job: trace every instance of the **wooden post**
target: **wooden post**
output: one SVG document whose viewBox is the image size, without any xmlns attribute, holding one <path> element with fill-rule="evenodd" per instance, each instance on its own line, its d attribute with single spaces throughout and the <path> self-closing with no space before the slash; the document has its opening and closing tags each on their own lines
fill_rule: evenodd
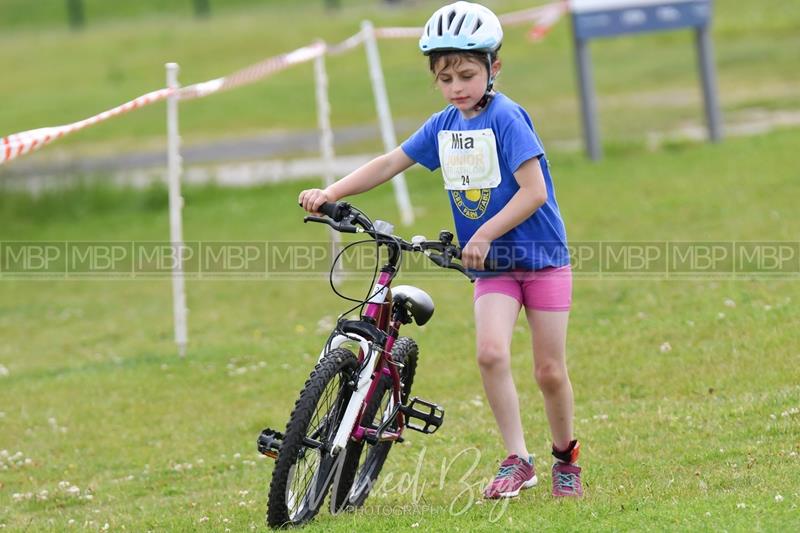
<svg viewBox="0 0 800 533">
<path fill-rule="evenodd" d="M 83 0 L 67 0 L 67 8 L 68 20 L 70 27 L 74 30 L 80 30 L 85 24 L 85 17 L 83 5 Z"/>
<path fill-rule="evenodd" d="M 210 16 L 210 0 L 193 0 L 194 9 L 196 17 L 201 18 L 205 18 Z"/>
</svg>

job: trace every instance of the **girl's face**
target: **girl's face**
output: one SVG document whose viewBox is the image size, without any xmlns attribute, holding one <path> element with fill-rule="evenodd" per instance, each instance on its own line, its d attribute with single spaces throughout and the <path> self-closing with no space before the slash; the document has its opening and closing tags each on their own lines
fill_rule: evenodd
<svg viewBox="0 0 800 533">
<path fill-rule="evenodd" d="M 478 114 L 474 109 L 485 93 L 488 80 L 488 74 L 485 64 L 472 57 L 457 56 L 448 62 L 442 57 L 435 66 L 436 83 L 446 101 L 454 105 L 465 117 L 469 118 Z M 491 68 L 495 76 L 499 68 L 499 61 L 495 61 Z"/>
</svg>

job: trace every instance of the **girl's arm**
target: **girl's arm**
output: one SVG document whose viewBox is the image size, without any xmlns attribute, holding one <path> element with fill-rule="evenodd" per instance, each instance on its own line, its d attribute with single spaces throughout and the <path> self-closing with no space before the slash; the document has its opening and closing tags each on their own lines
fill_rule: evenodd
<svg viewBox="0 0 800 533">
<path fill-rule="evenodd" d="M 483 263 L 489 251 L 491 242 L 503 235 L 531 216 L 547 199 L 547 192 L 545 183 L 538 158 L 532 158 L 523 163 L 513 175 L 521 188 L 498 213 L 479 228 L 464 248 L 462 252 L 462 262 L 465 267 L 478 270 L 483 270 Z"/>
<path fill-rule="evenodd" d="M 413 165 L 415 161 L 408 157 L 400 146 L 390 152 L 377 157 L 323 190 L 317 189 L 311 189 L 302 191 L 299 196 L 299 204 L 307 211 L 315 213 L 324 202 L 334 202 L 344 197 L 361 193 L 369 190 L 387 181 Z"/>
</svg>

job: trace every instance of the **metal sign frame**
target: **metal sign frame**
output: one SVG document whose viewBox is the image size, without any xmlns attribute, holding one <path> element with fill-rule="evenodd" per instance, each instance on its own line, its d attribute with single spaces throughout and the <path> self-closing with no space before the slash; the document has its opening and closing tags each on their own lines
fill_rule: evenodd
<svg viewBox="0 0 800 533">
<path fill-rule="evenodd" d="M 706 120 L 710 139 L 714 143 L 722 138 L 722 131 L 710 30 L 712 7 L 712 0 L 570 0 L 569 5 L 571 13 L 575 55 L 580 94 L 584 141 L 587 154 L 593 160 L 601 159 L 602 155 L 597 117 L 596 102 L 589 45 L 591 40 L 629 34 L 663 31 L 691 28 L 695 34 L 695 45 L 703 93 Z"/>
</svg>

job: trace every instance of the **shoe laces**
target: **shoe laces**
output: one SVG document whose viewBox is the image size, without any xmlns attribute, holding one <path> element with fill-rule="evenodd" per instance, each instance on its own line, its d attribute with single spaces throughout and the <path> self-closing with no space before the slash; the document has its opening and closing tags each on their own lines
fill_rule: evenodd
<svg viewBox="0 0 800 533">
<path fill-rule="evenodd" d="M 567 490 L 573 492 L 577 490 L 579 481 L 577 474 L 571 472 L 567 472 L 555 471 L 555 483 L 558 488 L 563 490 Z"/>
<path fill-rule="evenodd" d="M 517 465 L 513 465 L 501 466 L 499 469 L 496 477 L 501 478 L 512 477 L 514 473 L 517 469 Z"/>
<path fill-rule="evenodd" d="M 516 477 L 521 478 L 524 476 L 523 472 L 522 465 L 518 463 L 513 463 L 505 465 L 501 465 L 496 476 L 496 479 L 503 479 L 512 477 Z"/>
</svg>

